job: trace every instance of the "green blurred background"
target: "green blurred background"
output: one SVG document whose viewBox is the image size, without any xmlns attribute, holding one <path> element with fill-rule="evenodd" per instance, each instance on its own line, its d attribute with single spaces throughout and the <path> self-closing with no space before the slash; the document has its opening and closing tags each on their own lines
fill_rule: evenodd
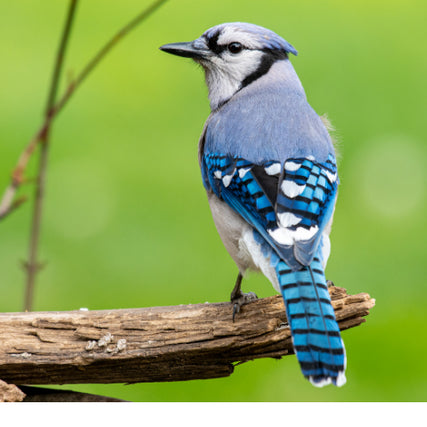
<svg viewBox="0 0 427 427">
<path fill-rule="evenodd" d="M 357 0 L 337 1 L 207 1 L 171 0 L 120 44 L 82 86 L 54 124 L 40 257 L 48 262 L 37 283 L 34 310 L 103 309 L 227 301 L 237 270 L 218 237 L 211 218 L 197 163 L 197 142 L 209 110 L 202 72 L 193 62 L 161 53 L 157 48 L 164 43 L 194 39 L 211 26 L 228 21 L 249 21 L 276 31 L 296 47 L 300 56 L 291 58 L 312 105 L 319 114 L 328 113 L 339 141 L 341 187 L 332 235 L 332 251 L 326 276 L 352 293 L 369 292 L 378 302 L 363 326 L 343 332 L 348 357 L 347 384 L 342 388 L 315 389 L 302 376 L 294 356 L 279 360 L 257 360 L 238 367 L 230 378 L 190 382 L 124 385 L 80 385 L 63 387 L 137 401 L 427 401 L 426 284 L 426 102 L 427 96 L 426 1 Z M 21 151 L 40 124 L 55 53 L 68 2 L 23 0 L 2 3 L 0 17 L 0 193 L 7 186 L 10 173 Z M 148 2 L 91 0 L 80 2 L 68 52 L 64 78 L 75 75 L 102 44 Z M 0 311 L 21 311 L 25 279 L 18 262 L 26 257 L 31 207 L 28 203 L 0 224 Z M 275 293 L 266 278 L 254 274 L 244 282 L 244 290 L 252 290 L 262 297 Z M 32 186 L 23 187 L 19 194 L 32 194 Z"/>
</svg>

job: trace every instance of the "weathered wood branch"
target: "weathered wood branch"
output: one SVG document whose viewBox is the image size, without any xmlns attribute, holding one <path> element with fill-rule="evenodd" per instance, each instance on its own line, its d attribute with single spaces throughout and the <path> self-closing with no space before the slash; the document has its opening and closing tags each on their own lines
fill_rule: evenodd
<svg viewBox="0 0 427 427">
<path fill-rule="evenodd" d="M 233 324 L 231 319 L 232 307 L 230 303 L 201 304 L 166 307 L 93 311 L 6 313 L 0 314 L 0 379 L 12 384 L 51 384 L 139 382 L 171 381 L 225 377 L 232 373 L 236 364 L 263 357 L 279 358 L 293 353 L 290 331 L 287 322 L 283 302 L 280 295 L 257 300 L 244 306 Z M 347 295 L 345 288 L 329 287 L 337 319 L 342 330 L 360 325 L 376 302 L 367 294 Z"/>
<path fill-rule="evenodd" d="M 0 381 L 0 402 L 19 402 L 23 401 L 26 396 L 24 392 L 15 385 L 11 384 L 8 384 L 1 380 Z"/>
<path fill-rule="evenodd" d="M 12 384 L 8 384 L 1 380 L 0 381 L 0 402 L 125 402 L 122 400 L 109 397 L 66 390 L 60 390 L 45 388 L 25 386 L 17 386 Z"/>
</svg>

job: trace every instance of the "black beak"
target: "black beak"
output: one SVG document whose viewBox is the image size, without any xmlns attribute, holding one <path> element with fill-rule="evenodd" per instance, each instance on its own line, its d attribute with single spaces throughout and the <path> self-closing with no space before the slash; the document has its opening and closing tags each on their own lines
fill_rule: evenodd
<svg viewBox="0 0 427 427">
<path fill-rule="evenodd" d="M 159 49 L 165 52 L 178 56 L 196 59 L 205 59 L 209 51 L 194 46 L 194 41 L 188 42 L 172 43 L 161 46 Z"/>
</svg>

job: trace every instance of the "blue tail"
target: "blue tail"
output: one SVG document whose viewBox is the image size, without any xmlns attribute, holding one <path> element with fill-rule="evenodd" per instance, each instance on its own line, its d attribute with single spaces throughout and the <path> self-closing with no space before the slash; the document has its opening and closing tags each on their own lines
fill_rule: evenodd
<svg viewBox="0 0 427 427">
<path fill-rule="evenodd" d="M 339 329 L 331 303 L 323 268 L 317 256 L 309 266 L 297 271 L 292 271 L 282 259 L 275 267 L 284 301 L 293 339 L 294 348 L 303 374 L 313 385 L 320 387 L 332 383 L 338 386 L 344 385 L 346 381 L 344 372 L 346 362 L 345 351 Z"/>
</svg>

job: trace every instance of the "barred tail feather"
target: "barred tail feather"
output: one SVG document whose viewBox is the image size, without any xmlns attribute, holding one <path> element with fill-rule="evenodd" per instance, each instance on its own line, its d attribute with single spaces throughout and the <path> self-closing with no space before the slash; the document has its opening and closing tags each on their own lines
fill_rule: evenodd
<svg viewBox="0 0 427 427">
<path fill-rule="evenodd" d="M 276 271 L 284 301 L 293 339 L 294 348 L 303 374 L 313 385 L 321 387 L 331 383 L 337 386 L 343 386 L 346 381 L 345 375 L 346 359 L 344 346 L 331 302 L 322 265 L 316 256 L 310 265 L 298 271 L 291 270 L 283 260 L 276 265 Z"/>
</svg>

